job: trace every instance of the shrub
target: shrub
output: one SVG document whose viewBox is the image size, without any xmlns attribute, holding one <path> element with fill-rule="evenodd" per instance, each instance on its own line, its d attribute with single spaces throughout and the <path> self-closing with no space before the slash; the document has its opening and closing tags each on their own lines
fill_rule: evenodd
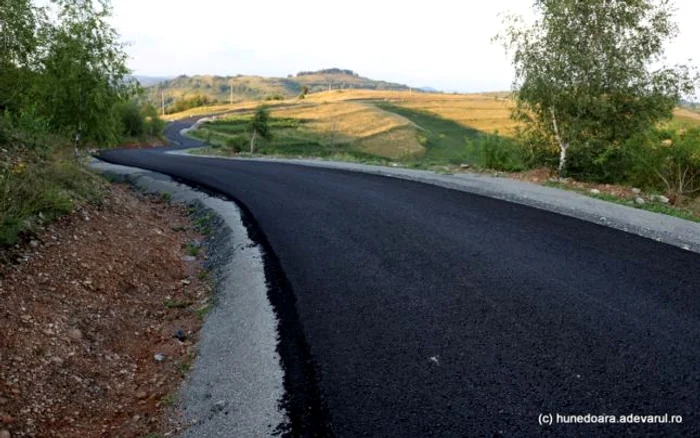
<svg viewBox="0 0 700 438">
<path fill-rule="evenodd" d="M 123 125 L 123 134 L 127 137 L 142 137 L 146 131 L 146 122 L 137 103 L 132 101 L 123 105 L 120 112 L 122 125 Z"/>
<path fill-rule="evenodd" d="M 237 135 L 227 139 L 225 143 L 227 148 L 231 150 L 232 153 L 239 153 L 243 151 L 248 145 L 249 141 L 246 135 Z"/>
<path fill-rule="evenodd" d="M 276 95 L 270 95 L 265 97 L 265 100 L 268 101 L 279 101 L 284 100 L 284 96 L 283 96 L 279 94 L 274 94 Z"/>
<path fill-rule="evenodd" d="M 545 167 L 555 169 L 558 167 L 559 155 L 558 147 L 553 143 L 552 139 L 546 137 L 541 131 L 535 130 L 518 128 L 516 131 L 515 140 L 520 146 L 522 156 L 525 166 L 529 168 Z"/>
<path fill-rule="evenodd" d="M 632 184 L 642 187 L 663 190 L 674 204 L 680 204 L 688 196 L 693 196 L 700 192 L 700 128 L 685 129 L 656 129 L 636 136 L 629 140 L 619 151 L 622 158 L 621 162 L 624 166 L 626 179 Z"/>
<path fill-rule="evenodd" d="M 524 169 L 523 153 L 519 145 L 513 140 L 500 136 L 496 134 L 492 135 L 481 135 L 475 140 L 466 140 L 470 142 L 475 142 L 475 145 L 480 152 L 483 166 L 492 169 L 504 171 L 519 171 Z"/>
</svg>

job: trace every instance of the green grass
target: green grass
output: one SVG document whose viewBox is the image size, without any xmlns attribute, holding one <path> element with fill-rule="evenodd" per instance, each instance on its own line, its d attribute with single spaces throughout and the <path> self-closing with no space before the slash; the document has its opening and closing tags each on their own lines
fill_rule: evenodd
<svg viewBox="0 0 700 438">
<path fill-rule="evenodd" d="M 191 368 L 191 363 L 190 365 L 189 361 L 183 360 L 176 365 L 176 369 L 182 374 L 185 374 L 189 372 Z"/>
<path fill-rule="evenodd" d="M 201 252 L 201 247 L 200 247 L 196 245 L 191 242 L 190 242 L 185 245 L 186 254 L 190 256 L 197 257 Z"/>
<path fill-rule="evenodd" d="M 307 121 L 291 118 L 270 118 L 270 126 L 273 137 L 269 140 L 257 140 L 255 149 L 256 155 L 287 157 L 312 157 L 329 158 L 333 156 L 342 156 L 358 161 L 367 161 L 376 160 L 381 158 L 361 151 L 349 144 L 337 142 L 331 143 L 327 136 L 314 132 L 304 126 Z M 206 124 L 201 128 L 191 133 L 192 136 L 206 142 L 210 146 L 193 152 L 196 154 L 215 155 L 232 155 L 234 151 L 234 144 L 238 145 L 238 150 L 244 153 L 249 151 L 249 131 L 250 115 L 240 115 Z"/>
<path fill-rule="evenodd" d="M 633 198 L 622 198 L 612 195 L 604 193 L 596 194 L 590 193 L 589 191 L 571 187 L 565 184 L 550 181 L 545 184 L 546 186 L 565 190 L 574 191 L 587 196 L 605 201 L 627 206 L 639 209 L 658 213 L 676 217 L 695 222 L 700 222 L 700 216 L 690 211 L 664 203 L 646 201 L 646 204 L 637 204 Z"/>
<path fill-rule="evenodd" d="M 174 406 L 175 406 L 177 402 L 177 398 L 175 394 L 172 393 L 167 395 L 162 399 L 162 404 L 169 407 Z"/>
<path fill-rule="evenodd" d="M 195 313 L 197 317 L 198 317 L 200 321 L 205 319 L 206 316 L 211 312 L 212 308 L 213 308 L 211 304 L 206 304 L 196 309 Z"/>
<path fill-rule="evenodd" d="M 215 216 L 212 212 L 208 212 L 196 218 L 193 223 L 193 226 L 196 231 L 206 236 L 211 235 L 212 231 L 212 226 Z M 191 215 L 196 215 L 198 210 L 192 206 L 187 212 Z"/>
<path fill-rule="evenodd" d="M 411 154 L 395 159 L 377 156 L 360 150 L 352 144 L 331 142 L 328 135 L 307 129 L 308 120 L 293 118 L 270 118 L 270 124 L 273 137 L 268 141 L 259 141 L 256 146 L 256 156 L 291 157 L 305 158 L 309 157 L 367 164 L 382 165 L 397 163 L 409 168 L 443 171 L 446 165 L 453 166 L 467 163 L 476 167 L 489 167 L 498 170 L 515 171 L 524 169 L 520 148 L 509 138 L 495 134 L 487 134 L 461 125 L 455 122 L 427 112 L 410 109 L 382 102 L 371 102 L 382 109 L 402 116 L 419 126 L 417 139 L 426 150 L 421 155 Z M 252 115 L 239 115 L 209 123 L 192 133 L 193 137 L 204 140 L 209 146 L 192 151 L 192 154 L 228 156 L 236 154 L 247 155 L 249 148 L 249 126 Z"/>
<path fill-rule="evenodd" d="M 455 122 L 424 111 L 410 109 L 386 103 L 375 103 L 380 108 L 402 116 L 424 129 L 419 132 L 419 141 L 427 150 L 418 160 L 424 163 L 445 164 L 458 164 L 467 163 L 478 166 L 481 162 L 480 149 L 471 145 L 471 141 L 479 139 L 483 134 L 479 131 L 465 127 Z"/>
<path fill-rule="evenodd" d="M 189 307 L 192 303 L 188 301 L 181 301 L 168 299 L 163 302 L 164 306 L 169 309 L 183 309 Z"/>
<path fill-rule="evenodd" d="M 75 205 L 81 202 L 98 202 L 102 196 L 102 180 L 73 159 L 65 152 L 42 156 L 38 153 L 15 151 L 8 153 L 0 151 L 0 247 L 15 244 L 23 233 L 32 233 L 36 227 L 72 212 Z"/>
</svg>

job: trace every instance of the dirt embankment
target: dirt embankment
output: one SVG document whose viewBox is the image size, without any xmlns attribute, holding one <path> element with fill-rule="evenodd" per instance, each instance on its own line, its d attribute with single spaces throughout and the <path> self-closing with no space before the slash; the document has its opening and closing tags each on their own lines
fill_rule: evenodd
<svg viewBox="0 0 700 438">
<path fill-rule="evenodd" d="M 209 307 L 210 292 L 201 263 L 204 256 L 199 247 L 203 237 L 193 229 L 185 208 L 137 195 L 124 186 L 111 185 L 102 206 L 84 206 L 73 214 L 46 227 L 31 241 L 0 253 L 0 393 L 0 437 L 144 436 L 150 433 L 168 434 L 177 428 L 173 406 L 177 388 L 194 357 L 194 346 L 203 316 Z"/>
</svg>

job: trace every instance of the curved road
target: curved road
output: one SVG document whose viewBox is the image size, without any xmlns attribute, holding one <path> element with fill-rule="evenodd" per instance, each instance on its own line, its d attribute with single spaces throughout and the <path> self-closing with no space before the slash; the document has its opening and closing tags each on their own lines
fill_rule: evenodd
<svg viewBox="0 0 700 438">
<path fill-rule="evenodd" d="M 302 354 L 281 352 L 287 370 L 287 391 L 308 394 L 291 400 L 292 434 L 310 436 L 515 436 L 700 436 L 700 256 L 630 234 L 524 206 L 414 182 L 364 174 L 284 164 L 185 157 L 149 150 L 117 150 L 102 153 L 105 161 L 159 171 L 228 196 L 242 205 L 277 269 L 269 271 L 284 297 L 277 300 L 282 342 L 293 342 Z M 670 415 L 682 416 L 683 424 L 539 425 L 540 414 L 567 415 Z M 189 147 L 199 144 L 176 134 L 192 120 L 169 125 L 167 136 Z M 301 368 L 313 382 L 298 379 Z M 285 326 L 298 329 L 296 336 L 288 335 Z"/>
</svg>

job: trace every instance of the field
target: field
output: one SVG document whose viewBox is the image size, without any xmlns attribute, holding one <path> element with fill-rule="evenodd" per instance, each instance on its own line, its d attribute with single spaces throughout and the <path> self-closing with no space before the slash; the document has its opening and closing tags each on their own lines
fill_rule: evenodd
<svg viewBox="0 0 700 438">
<path fill-rule="evenodd" d="M 297 98 L 266 102 L 277 127 L 273 129 L 276 138 L 261 146 L 260 153 L 299 156 L 328 156 L 339 153 L 349 154 L 355 157 L 373 157 L 381 161 L 399 161 L 409 165 L 451 165 L 468 164 L 478 166 L 484 165 L 484 145 L 489 142 L 505 142 L 513 135 L 517 124 L 509 117 L 513 104 L 506 93 L 468 94 L 445 94 L 387 90 L 335 90 L 309 94 L 303 101 Z M 223 116 L 223 120 L 213 124 L 207 124 L 194 135 L 221 147 L 232 141 L 231 137 L 245 134 L 244 128 L 254 109 L 260 105 L 260 101 L 247 101 L 230 105 L 199 108 L 170 116 L 176 118 L 199 114 L 236 110 L 244 113 L 230 116 Z M 700 115 L 686 109 L 678 108 L 673 123 L 682 126 L 700 126 Z"/>
<path fill-rule="evenodd" d="M 275 139 L 262 146 L 261 152 L 283 155 L 308 156 L 315 155 L 328 156 L 339 151 L 358 156 L 373 156 L 378 159 L 428 163 L 479 164 L 479 153 L 468 141 L 496 131 L 510 134 L 514 125 L 510 119 L 507 101 L 495 96 L 435 94 L 385 90 L 337 90 L 310 94 L 305 100 L 293 99 L 267 102 L 274 121 L 293 120 L 298 122 L 293 128 L 275 129 Z M 233 126 L 242 126 L 241 118 L 246 115 L 224 116 L 222 121 L 204 126 L 195 135 L 216 145 L 225 145 L 234 136 L 241 133 Z M 214 112 L 254 110 L 261 102 L 249 101 L 236 104 L 196 109 L 173 115 L 171 119 Z"/>
</svg>

